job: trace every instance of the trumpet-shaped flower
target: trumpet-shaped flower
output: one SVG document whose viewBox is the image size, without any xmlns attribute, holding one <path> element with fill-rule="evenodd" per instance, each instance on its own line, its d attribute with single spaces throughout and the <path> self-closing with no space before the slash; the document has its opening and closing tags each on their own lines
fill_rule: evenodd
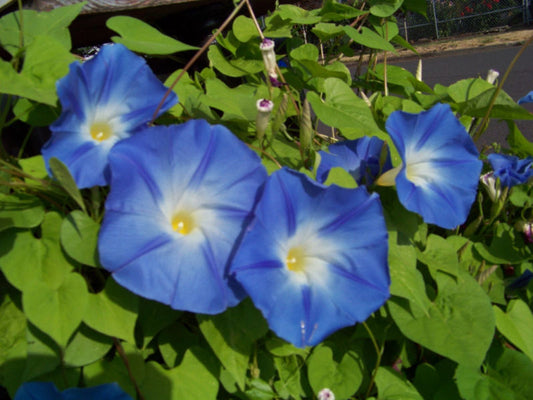
<svg viewBox="0 0 533 400">
<path fill-rule="evenodd" d="M 390 281 L 387 260 L 388 242 L 381 204 L 377 194 L 368 194 L 366 188 L 346 189 L 334 185 L 326 187 L 311 180 L 304 175 L 287 169 L 283 169 L 273 173 L 267 182 L 251 223 L 236 254 L 231 270 L 267 320 L 271 329 L 279 336 L 297 346 L 315 345 L 340 328 L 363 321 L 388 299 Z"/>
<path fill-rule="evenodd" d="M 42 400 L 91 400 L 95 399 L 102 400 L 133 400 L 130 396 L 122 390 L 118 384 L 114 383 L 107 384 L 86 388 L 71 388 L 60 392 L 52 382 L 27 382 L 20 387 L 15 395 L 14 400 L 33 400 L 37 399 Z"/>
<path fill-rule="evenodd" d="M 111 189 L 105 205 L 105 215 L 99 237 L 99 252 L 102 265 L 111 272 L 117 282 L 138 295 L 167 304 L 176 309 L 209 314 L 222 312 L 229 306 L 237 305 L 243 290 L 228 278 L 227 269 L 235 245 L 250 217 L 258 191 L 268 176 L 258 156 L 223 126 L 212 126 L 202 120 L 192 120 L 184 124 L 166 127 L 158 126 L 147 129 L 117 144 L 110 153 Z"/>
<path fill-rule="evenodd" d="M 343 141 L 329 146 L 329 152 L 320 151 L 321 160 L 317 172 L 317 181 L 321 183 L 326 182 L 330 169 L 336 167 L 341 167 L 351 174 L 358 185 L 372 185 L 375 179 L 383 173 L 392 168 L 392 164 L 388 150 L 385 146 L 385 142 L 376 137 L 364 137 L 354 140 Z M 382 153 L 384 160 L 382 163 Z"/>
<path fill-rule="evenodd" d="M 78 187 L 83 188 L 99 185 L 107 185 L 109 181 L 108 153 L 117 142 L 128 137 L 147 126 L 167 90 L 150 69 L 143 58 L 134 54 L 121 44 L 104 45 L 96 56 L 81 64 L 77 62 L 71 64 L 69 73 L 57 83 L 58 96 L 62 107 L 62 115 L 50 126 L 52 136 L 42 149 L 42 154 L 47 165 L 50 158 L 56 157 L 68 167 Z M 160 114 L 172 107 L 177 101 L 177 96 L 171 92 L 160 109 Z"/>
<path fill-rule="evenodd" d="M 472 140 L 461 123 L 456 119 L 449 105 L 437 104 L 429 110 L 418 114 L 412 114 L 400 111 L 392 113 L 386 123 L 386 128 L 403 160 L 401 166 L 387 172 L 389 178 L 396 173 L 395 182 L 399 199 L 405 208 L 422 216 L 425 222 L 434 224 L 444 228 L 451 229 L 464 222 L 475 199 L 482 163 L 478 158 L 478 152 Z M 379 184 L 387 183 L 383 176 L 378 179 Z"/>
<path fill-rule="evenodd" d="M 520 159 L 516 156 L 500 154 L 488 154 L 488 159 L 494 171 L 493 174 L 494 178 L 499 178 L 502 186 L 505 187 L 510 187 L 527 182 L 533 175 L 533 157 L 528 157 L 525 159 Z"/>
</svg>

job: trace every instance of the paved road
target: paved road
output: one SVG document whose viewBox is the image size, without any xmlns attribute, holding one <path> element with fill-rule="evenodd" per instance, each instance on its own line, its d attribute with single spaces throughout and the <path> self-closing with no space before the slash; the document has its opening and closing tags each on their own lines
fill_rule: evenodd
<svg viewBox="0 0 533 400">
<path fill-rule="evenodd" d="M 473 77 L 486 77 L 487 71 L 492 68 L 500 72 L 500 78 L 504 74 L 509 64 L 520 48 L 519 46 L 497 47 L 451 53 L 440 56 L 423 58 L 423 80 L 431 87 L 439 83 L 447 86 L 461 79 Z M 503 88 L 512 98 L 516 100 L 533 90 L 533 47 L 529 46 L 514 67 Z M 488 144 L 496 141 L 506 145 L 505 140 L 507 133 L 507 125 L 501 121 L 492 120 L 486 133 L 481 137 L 479 145 Z M 533 142 L 533 121 L 521 121 L 517 123 L 521 131 L 529 140 Z M 404 60 L 398 59 L 390 63 L 395 65 L 400 66 L 414 73 L 418 62 L 417 59 Z M 523 106 L 533 113 L 533 104 L 528 104 Z"/>
</svg>

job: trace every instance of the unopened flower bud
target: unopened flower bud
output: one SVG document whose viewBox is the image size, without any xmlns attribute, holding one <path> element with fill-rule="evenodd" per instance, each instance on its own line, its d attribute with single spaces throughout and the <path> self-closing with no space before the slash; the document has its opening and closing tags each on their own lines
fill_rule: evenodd
<svg viewBox="0 0 533 400">
<path fill-rule="evenodd" d="M 495 203 L 500 199 L 502 191 L 500 183 L 494 176 L 493 172 L 489 172 L 481 176 L 480 179 L 481 182 L 484 186 L 491 200 Z"/>
<path fill-rule="evenodd" d="M 257 137 L 261 146 L 262 144 L 263 138 L 268 125 L 270 119 L 270 115 L 272 111 L 274 104 L 272 101 L 265 99 L 261 99 L 256 102 L 258 112 L 256 118 L 256 127 Z"/>
<path fill-rule="evenodd" d="M 488 72 L 487 77 L 486 79 L 489 83 L 494 84 L 499 75 L 499 72 L 495 70 L 491 69 Z"/>
<path fill-rule="evenodd" d="M 326 388 L 323 388 L 318 394 L 318 400 L 335 400 L 335 398 L 334 394 L 330 389 Z"/>
<path fill-rule="evenodd" d="M 277 79 L 276 68 L 277 62 L 274 48 L 275 44 L 273 40 L 265 38 L 260 45 L 260 47 L 262 54 L 266 70 L 269 76 L 275 76 Z"/>
<path fill-rule="evenodd" d="M 282 84 L 278 79 L 278 78 L 277 74 L 273 73 L 275 74 L 269 74 L 269 78 L 270 82 L 273 87 L 277 87 L 278 88 L 282 86 Z"/>
<path fill-rule="evenodd" d="M 523 233 L 525 239 L 527 243 L 533 243 L 533 223 L 528 221 L 518 221 L 515 225 L 515 229 Z"/>
<path fill-rule="evenodd" d="M 422 81 L 422 61 L 421 57 L 418 61 L 417 69 L 416 72 L 415 76 L 418 81 Z"/>
<path fill-rule="evenodd" d="M 312 140 L 314 135 L 314 131 L 312 125 L 310 108 L 309 101 L 305 100 L 301 111 L 300 126 L 300 145 L 303 152 L 305 153 L 311 148 Z"/>
</svg>

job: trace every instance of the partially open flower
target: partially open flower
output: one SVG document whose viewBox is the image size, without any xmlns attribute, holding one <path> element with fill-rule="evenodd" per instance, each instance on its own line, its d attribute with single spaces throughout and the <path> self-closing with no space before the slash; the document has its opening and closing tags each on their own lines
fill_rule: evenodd
<svg viewBox="0 0 533 400">
<path fill-rule="evenodd" d="M 42 147 L 42 155 L 48 167 L 49 158 L 56 157 L 68 167 L 78 187 L 85 188 L 97 185 L 108 185 L 110 177 L 108 155 L 111 148 L 118 142 L 146 127 L 167 89 L 152 72 L 142 57 L 136 55 L 121 44 L 104 45 L 96 56 L 81 64 L 77 62 L 71 64 L 69 73 L 57 83 L 58 96 L 62 107 L 62 114 L 50 127 L 53 137 Z M 164 113 L 177 102 L 177 97 L 172 91 L 158 113 Z"/>
<path fill-rule="evenodd" d="M 487 157 L 494 171 L 494 177 L 499 178 L 503 187 L 510 187 L 527 182 L 533 175 L 533 157 L 528 157 L 525 159 L 520 159 L 516 156 L 500 154 L 491 154 Z"/>
<path fill-rule="evenodd" d="M 266 71 L 269 76 L 273 76 L 277 78 L 276 68 L 277 64 L 276 56 L 274 48 L 275 44 L 273 40 L 265 38 L 260 45 L 261 50 Z"/>
<path fill-rule="evenodd" d="M 317 395 L 318 400 L 335 400 L 335 398 L 334 394 L 330 389 L 326 388 L 324 388 L 318 393 L 318 397 Z"/>
<path fill-rule="evenodd" d="M 110 154 L 112 176 L 111 189 L 105 204 L 105 214 L 99 237 L 99 252 L 102 265 L 111 272 L 117 282 L 138 295 L 167 304 L 176 309 L 207 314 L 219 313 L 239 302 L 243 295 L 234 280 L 228 277 L 229 261 L 237 241 L 251 216 L 258 192 L 267 176 L 258 156 L 226 128 L 220 125 L 212 126 L 202 120 L 191 120 L 181 125 L 151 127 L 117 144 Z"/>
<path fill-rule="evenodd" d="M 486 79 L 488 83 L 494 84 L 499 75 L 499 72 L 495 70 L 491 69 L 490 68 L 487 74 L 487 78 Z"/>
<path fill-rule="evenodd" d="M 365 188 L 347 189 L 334 185 L 326 187 L 295 171 L 284 168 L 273 173 L 268 180 L 255 211 L 255 218 L 251 223 L 236 254 L 231 270 L 249 295 L 257 308 L 261 310 L 270 327 L 277 335 L 299 347 L 318 344 L 336 330 L 365 320 L 388 299 L 390 282 L 387 257 L 388 249 L 387 233 L 381 205 L 377 194 L 369 194 Z"/>
<path fill-rule="evenodd" d="M 487 192 L 492 202 L 498 202 L 500 198 L 502 193 L 501 186 L 500 182 L 494 176 L 494 172 L 491 172 L 481 175 L 480 180 Z"/>
</svg>

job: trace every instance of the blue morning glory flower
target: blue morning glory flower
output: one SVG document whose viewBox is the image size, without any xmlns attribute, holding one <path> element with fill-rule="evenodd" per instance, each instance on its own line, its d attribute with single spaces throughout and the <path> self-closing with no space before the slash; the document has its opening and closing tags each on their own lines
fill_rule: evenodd
<svg viewBox="0 0 533 400">
<path fill-rule="evenodd" d="M 109 167 L 107 157 L 111 148 L 119 141 L 146 127 L 167 90 L 150 69 L 143 58 L 134 54 L 121 44 L 104 45 L 96 56 L 81 64 L 77 62 L 71 64 L 68 74 L 57 82 L 58 97 L 62 106 L 62 114 L 50 127 L 53 135 L 41 150 L 47 166 L 50 158 L 56 157 L 67 166 L 79 188 L 84 188 L 109 184 Z M 160 109 L 160 115 L 177 103 L 177 96 L 172 92 Z"/>
<path fill-rule="evenodd" d="M 518 100 L 518 104 L 528 103 L 532 103 L 533 101 L 533 90 L 526 95 Z"/>
<path fill-rule="evenodd" d="M 207 314 L 218 313 L 238 303 L 243 294 L 234 281 L 228 278 L 227 269 L 236 242 L 249 220 L 257 195 L 267 176 L 258 156 L 223 126 L 212 126 L 203 120 L 192 120 L 180 125 L 151 127 L 117 144 L 110 153 L 111 189 L 105 204 L 105 214 L 99 237 L 99 252 L 102 265 L 111 272 L 117 282 L 138 295 L 167 304 L 176 309 Z"/>
<path fill-rule="evenodd" d="M 376 137 L 363 137 L 358 139 L 343 141 L 329 146 L 329 152 L 319 151 L 321 157 L 320 164 L 317 170 L 317 182 L 324 183 L 327 179 L 331 168 L 337 167 L 341 167 L 351 174 L 358 185 L 372 185 L 375 179 L 383 173 L 392 168 L 392 165 L 389 152 L 384 141 Z M 381 165 L 381 158 L 383 150 L 387 151 L 384 165 Z"/>
<path fill-rule="evenodd" d="M 533 168 L 531 168 L 533 163 L 533 157 L 528 157 L 525 159 L 520 159 L 516 156 L 500 154 L 488 154 L 488 159 L 494 171 L 493 174 L 494 178 L 499 178 L 502 186 L 505 187 L 510 187 L 527 182 L 533 174 Z"/>
<path fill-rule="evenodd" d="M 377 194 L 368 194 L 366 188 L 347 189 L 333 185 L 326 187 L 311 180 L 303 174 L 284 168 L 273 173 L 266 184 L 262 196 L 257 205 L 254 219 L 251 223 L 236 254 L 231 270 L 267 320 L 271 329 L 280 337 L 300 347 L 317 344 L 330 334 L 341 328 L 364 320 L 388 299 L 390 282 L 387 259 L 388 246 L 387 233 L 380 201 Z"/>
<path fill-rule="evenodd" d="M 394 143 L 402 159 L 402 165 L 389 171 L 377 180 L 377 184 L 386 185 L 395 182 L 399 199 L 405 208 L 422 216 L 424 221 L 450 230 L 465 222 L 476 196 L 482 163 L 478 158 L 479 154 L 471 138 L 461 123 L 456 119 L 449 105 L 438 104 L 428 110 L 415 115 L 401 111 L 392 112 L 386 123 L 386 128 Z"/>
<path fill-rule="evenodd" d="M 27 382 L 20 386 L 16 394 L 14 400 L 33 400 L 37 399 L 42 400 L 92 400 L 96 399 L 101 400 L 132 400 L 131 396 L 124 392 L 117 383 L 105 384 L 93 387 L 85 388 L 71 388 L 60 392 L 52 382 Z"/>
</svg>

